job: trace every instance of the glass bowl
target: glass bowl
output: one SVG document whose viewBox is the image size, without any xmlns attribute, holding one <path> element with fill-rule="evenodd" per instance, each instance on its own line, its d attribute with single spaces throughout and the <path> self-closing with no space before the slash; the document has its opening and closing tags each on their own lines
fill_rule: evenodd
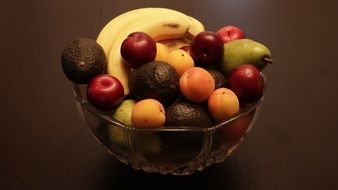
<svg viewBox="0 0 338 190">
<path fill-rule="evenodd" d="M 87 125 L 93 135 L 107 150 L 111 154 L 119 161 L 135 169 L 140 169 L 149 173 L 156 173 L 178 175 L 188 175 L 212 165 L 223 161 L 236 150 L 252 127 L 255 121 L 266 90 L 267 79 L 261 72 L 261 76 L 265 85 L 262 97 L 257 101 L 243 108 L 240 112 L 209 128 L 185 126 L 177 126 L 173 127 L 165 126 L 158 128 L 144 129 L 128 127 L 111 117 L 111 113 L 100 112 L 88 103 L 85 97 L 86 89 L 86 85 L 73 84 L 73 88 L 77 106 L 80 116 Z"/>
</svg>

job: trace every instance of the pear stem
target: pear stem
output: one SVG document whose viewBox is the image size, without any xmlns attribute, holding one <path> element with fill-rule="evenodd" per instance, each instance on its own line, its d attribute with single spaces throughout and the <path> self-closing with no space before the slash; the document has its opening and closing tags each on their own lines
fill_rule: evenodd
<svg viewBox="0 0 338 190">
<path fill-rule="evenodd" d="M 265 58 L 262 59 L 267 63 L 271 64 L 274 63 L 274 62 L 275 61 L 270 58 L 265 57 Z"/>
</svg>

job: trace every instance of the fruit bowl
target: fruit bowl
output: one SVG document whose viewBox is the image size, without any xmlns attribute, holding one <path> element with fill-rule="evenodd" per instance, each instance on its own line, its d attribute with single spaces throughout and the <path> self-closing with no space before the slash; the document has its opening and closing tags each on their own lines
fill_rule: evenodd
<svg viewBox="0 0 338 190">
<path fill-rule="evenodd" d="M 87 125 L 95 138 L 103 145 L 108 152 L 121 162 L 135 169 L 140 169 L 149 173 L 156 173 L 178 175 L 188 175 L 212 165 L 218 163 L 222 162 L 237 149 L 254 124 L 265 94 L 267 81 L 266 77 L 261 73 L 264 84 L 263 94 L 260 99 L 251 104 L 241 108 L 240 112 L 208 128 L 203 127 L 175 126 L 176 127 L 164 126 L 156 128 L 138 128 L 128 127 L 120 122 L 112 118 L 109 112 L 101 112 L 88 103 L 86 97 L 86 85 L 72 83 L 77 107 L 80 115 L 83 120 Z"/>
</svg>

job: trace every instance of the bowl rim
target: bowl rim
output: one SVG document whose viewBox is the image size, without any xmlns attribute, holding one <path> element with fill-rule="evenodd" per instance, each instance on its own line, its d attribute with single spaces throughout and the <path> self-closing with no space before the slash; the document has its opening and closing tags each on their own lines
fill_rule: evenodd
<svg viewBox="0 0 338 190">
<path fill-rule="evenodd" d="M 85 99 L 81 94 L 80 88 L 79 84 L 73 83 L 73 89 L 76 101 L 79 103 L 82 108 L 87 110 L 87 111 L 103 120 L 109 122 L 110 124 L 118 126 L 125 129 L 125 130 L 129 130 L 135 132 L 182 132 L 186 131 L 191 132 L 211 132 L 215 131 L 221 127 L 227 126 L 227 124 L 239 118 L 240 117 L 248 114 L 260 106 L 263 101 L 267 88 L 267 78 L 261 71 L 260 73 L 261 79 L 263 79 L 264 86 L 262 95 L 257 101 L 242 109 L 237 113 L 228 117 L 214 125 L 210 127 L 194 126 L 163 126 L 159 127 L 137 128 L 128 126 L 115 119 L 112 117 L 108 116 L 107 112 L 102 112 L 98 110 L 88 103 Z"/>
</svg>

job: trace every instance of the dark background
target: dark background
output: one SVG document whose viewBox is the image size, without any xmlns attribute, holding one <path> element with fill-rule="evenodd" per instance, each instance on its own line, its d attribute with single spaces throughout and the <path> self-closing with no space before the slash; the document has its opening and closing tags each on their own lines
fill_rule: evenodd
<svg viewBox="0 0 338 190">
<path fill-rule="evenodd" d="M 133 187 L 140 189 L 165 189 L 188 188 L 253 190 L 306 189 L 338 189 L 338 116 L 338 84 L 338 0 L 313 1 L 269 0 L 197 0 L 193 1 L 179 0 L 146 1 L 134 0 L 81 0 L 67 1 L 69 0 L 47 1 L 39 0 L 21 1 L 2 1 L 0 11 L 1 40 L 0 95 L 1 122 L 0 141 L 0 189 L 121 189 Z M 102 27 L 111 19 L 121 13 L 131 9 L 150 6 L 158 6 L 176 9 L 192 16 L 203 22 L 207 30 L 216 30 L 224 25 L 231 24 L 236 25 L 243 29 L 248 37 L 266 44 L 272 52 L 275 63 L 263 71 L 268 77 L 268 90 L 258 120 L 242 146 L 226 161 L 189 176 L 180 177 L 149 174 L 133 170 L 117 162 L 92 136 L 81 120 L 77 112 L 70 84 L 63 74 L 60 63 L 60 55 L 63 48 L 69 41 L 81 36 L 95 39 Z"/>
</svg>

